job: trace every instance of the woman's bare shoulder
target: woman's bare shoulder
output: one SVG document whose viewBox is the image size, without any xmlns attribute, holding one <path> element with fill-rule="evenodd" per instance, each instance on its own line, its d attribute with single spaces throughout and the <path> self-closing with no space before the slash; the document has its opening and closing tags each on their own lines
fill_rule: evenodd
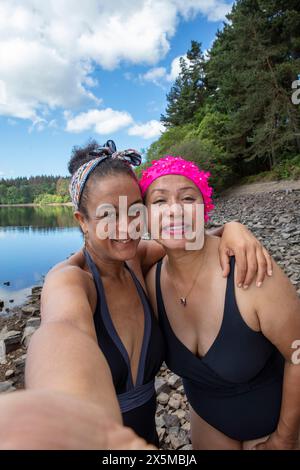
<svg viewBox="0 0 300 470">
<path fill-rule="evenodd" d="M 89 297 L 93 299 L 95 289 L 92 274 L 85 268 L 85 260 L 83 252 L 79 251 L 71 256 L 67 259 L 55 265 L 47 274 L 44 283 L 42 295 L 55 291 L 63 289 L 64 293 L 67 289 L 74 288 L 78 293 L 78 289 L 81 291 L 85 291 Z"/>
<path fill-rule="evenodd" d="M 49 272 L 50 273 L 52 273 L 56 271 L 63 270 L 66 268 L 73 267 L 78 268 L 82 270 L 84 270 L 85 264 L 85 258 L 82 250 L 79 251 L 71 255 L 70 257 L 63 261 L 58 263 L 54 266 L 53 266 Z"/>
</svg>

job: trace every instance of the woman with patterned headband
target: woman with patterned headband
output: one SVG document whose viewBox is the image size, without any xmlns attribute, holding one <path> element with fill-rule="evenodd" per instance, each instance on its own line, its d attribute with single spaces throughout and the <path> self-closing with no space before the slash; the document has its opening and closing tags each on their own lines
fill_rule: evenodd
<svg viewBox="0 0 300 470">
<path fill-rule="evenodd" d="M 225 281 L 219 265 L 219 239 L 204 234 L 204 224 L 208 219 L 213 206 L 211 197 L 212 189 L 208 182 L 209 173 L 202 171 L 193 163 L 178 157 L 168 156 L 154 163 L 143 174 L 139 184 L 149 210 L 149 226 L 153 224 L 153 206 L 158 214 L 159 225 L 157 240 L 165 250 L 166 254 L 148 273 L 146 281 L 152 304 L 157 313 L 165 341 L 166 351 L 166 362 L 170 369 L 183 378 L 183 384 L 190 406 L 192 444 L 195 449 L 294 449 L 299 448 L 300 414 L 300 373 L 299 354 L 294 349 L 299 348 L 300 328 L 300 301 L 291 283 L 275 263 L 273 276 L 258 290 L 251 284 L 247 290 L 235 289 L 236 270 L 234 256 L 230 261 L 230 274 Z M 196 249 L 188 250 L 187 240 L 190 244 L 194 237 L 202 241 Z M 192 215 L 190 221 L 183 215 L 186 208 Z M 203 211 L 197 213 L 199 206 Z"/>
<path fill-rule="evenodd" d="M 69 166 L 72 177 L 70 189 L 76 217 L 84 234 L 85 244 L 82 250 L 50 271 L 47 276 L 43 289 L 41 307 L 42 325 L 31 341 L 28 356 L 26 379 L 28 388 L 49 388 L 62 391 L 102 405 L 115 420 L 121 421 L 150 443 L 158 444 L 155 423 L 156 402 L 154 380 L 164 358 L 164 345 L 160 330 L 147 299 L 143 275 L 165 252 L 156 242 L 133 239 L 129 230 L 122 225 L 119 216 L 119 197 L 126 196 L 129 208 L 143 201 L 137 179 L 130 166 L 140 164 L 141 156 L 133 150 L 117 152 L 113 142 L 109 140 L 103 148 L 94 141 L 84 148 L 75 148 Z M 253 236 L 241 224 L 233 223 L 224 228 L 221 247 L 221 256 L 226 276 L 228 269 L 227 252 L 232 249 L 240 259 L 248 255 L 248 266 L 255 266 L 246 273 L 244 262 L 239 263 L 241 281 L 252 279 L 258 270 L 259 281 L 263 280 L 270 258 Z M 99 237 L 98 228 L 112 207 L 116 212 L 116 232 L 105 238 Z M 245 249 L 236 250 L 234 245 L 244 243 Z M 126 213 L 126 221 L 130 222 L 135 218 Z M 106 207 L 105 214 L 98 211 L 98 207 Z"/>
</svg>

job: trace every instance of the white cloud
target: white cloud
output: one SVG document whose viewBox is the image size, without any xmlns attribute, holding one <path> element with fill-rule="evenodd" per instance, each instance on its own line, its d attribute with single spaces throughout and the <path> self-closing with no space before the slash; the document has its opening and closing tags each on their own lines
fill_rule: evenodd
<svg viewBox="0 0 300 470">
<path fill-rule="evenodd" d="M 77 133 L 81 132 L 91 130 L 99 134 L 111 134 L 133 123 L 133 120 L 130 114 L 124 111 L 117 111 L 110 108 L 101 110 L 93 109 L 73 117 L 67 114 L 65 115 L 67 120 L 66 131 Z"/>
<path fill-rule="evenodd" d="M 179 13 L 186 19 L 194 17 L 199 13 L 206 17 L 210 21 L 220 21 L 225 19 L 226 14 L 230 11 L 233 1 L 223 0 L 174 0 L 174 4 L 175 4 L 177 8 Z"/>
<path fill-rule="evenodd" d="M 187 63 L 189 62 L 185 54 L 184 56 L 179 56 L 174 59 L 173 60 L 171 64 L 170 71 L 167 75 L 166 77 L 167 81 L 172 82 L 177 78 L 180 72 L 180 59 L 183 58 Z"/>
<path fill-rule="evenodd" d="M 79 0 L 53 0 L 49 1 L 33 0 L 0 0 L 0 114 L 34 121 L 43 118 L 57 108 L 74 109 L 80 105 L 92 105 L 97 101 L 92 90 L 96 83 L 92 74 L 96 65 L 109 70 L 116 68 L 122 62 L 134 64 L 148 64 L 153 66 L 166 55 L 170 48 L 170 39 L 174 36 L 180 17 L 188 19 L 198 14 L 202 14 L 212 21 L 221 20 L 229 9 L 229 0 L 130 0 L 90 0 L 86 2 Z"/>
<path fill-rule="evenodd" d="M 149 69 L 144 75 L 140 75 L 140 79 L 146 81 L 152 82 L 160 87 L 165 81 L 170 83 L 175 81 L 178 76 L 180 72 L 180 58 L 184 58 L 187 63 L 189 62 L 185 54 L 176 58 L 172 61 L 169 72 L 165 67 L 156 67 Z"/>
<path fill-rule="evenodd" d="M 24 41 L 20 39 L 11 39 L 4 41 L 0 41 L 0 114 L 15 117 L 36 120 L 38 115 L 42 114 L 44 105 L 49 109 L 60 107 L 73 107 L 85 101 L 88 102 L 92 99 L 97 100 L 87 89 L 84 84 L 90 69 L 87 64 L 78 65 L 70 62 L 58 54 L 55 50 L 33 41 Z"/>
<path fill-rule="evenodd" d="M 143 78 L 144 80 L 154 82 L 165 77 L 166 73 L 166 69 L 163 67 L 156 67 L 158 68 L 153 68 L 151 69 L 143 75 Z"/>
<path fill-rule="evenodd" d="M 131 136 L 137 136 L 146 139 L 154 138 L 160 136 L 162 132 L 164 132 L 165 128 L 161 122 L 156 120 L 151 120 L 146 123 L 142 124 L 136 124 L 133 126 L 128 130 L 128 134 Z"/>
</svg>

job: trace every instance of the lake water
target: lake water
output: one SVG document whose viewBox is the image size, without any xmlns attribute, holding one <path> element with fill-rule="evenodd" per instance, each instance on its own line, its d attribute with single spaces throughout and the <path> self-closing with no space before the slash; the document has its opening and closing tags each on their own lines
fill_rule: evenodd
<svg viewBox="0 0 300 470">
<path fill-rule="evenodd" d="M 67 206 L 41 206 L 39 207 L 0 207 L 0 300 L 4 301 L 4 309 L 21 304 L 31 292 L 31 288 L 42 283 L 43 277 L 53 265 L 66 258 L 82 246 L 82 237 L 72 213 L 72 208 Z M 3 284 L 9 282 L 9 287 Z M 14 302 L 8 302 L 13 298 Z"/>
</svg>

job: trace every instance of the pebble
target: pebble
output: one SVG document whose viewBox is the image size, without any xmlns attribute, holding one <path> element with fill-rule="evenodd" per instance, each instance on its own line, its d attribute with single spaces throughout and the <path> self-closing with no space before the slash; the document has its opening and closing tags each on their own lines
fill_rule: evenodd
<svg viewBox="0 0 300 470">
<path fill-rule="evenodd" d="M 10 381 L 3 381 L 5 382 L 0 382 L 0 393 L 5 393 L 10 392 L 15 390 L 15 387 L 13 387 L 13 383 Z"/>
<path fill-rule="evenodd" d="M 157 399 L 158 403 L 163 404 L 161 405 L 166 405 L 168 403 L 169 399 L 169 395 L 163 392 L 162 392 L 158 395 Z"/>
<path fill-rule="evenodd" d="M 15 371 L 11 369 L 10 369 L 6 371 L 5 374 L 5 378 L 8 379 L 9 379 L 15 375 Z"/>
</svg>

